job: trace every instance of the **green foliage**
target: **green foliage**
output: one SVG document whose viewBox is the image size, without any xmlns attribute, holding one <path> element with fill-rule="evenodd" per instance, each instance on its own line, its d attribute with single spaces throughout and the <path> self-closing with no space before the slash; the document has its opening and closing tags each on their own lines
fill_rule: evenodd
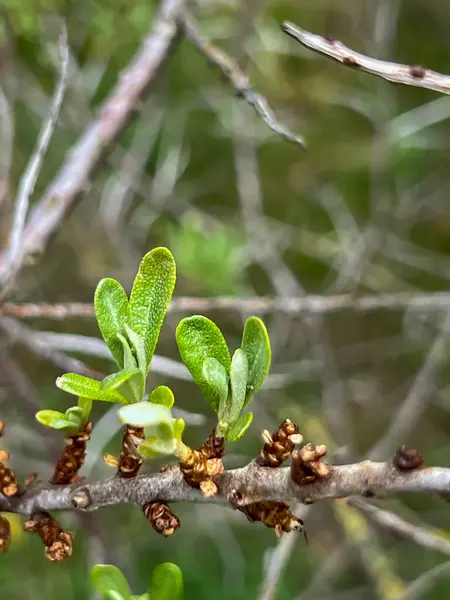
<svg viewBox="0 0 450 600">
<path fill-rule="evenodd" d="M 74 395 L 88 399 L 114 403 L 129 404 L 128 398 L 121 393 L 118 389 L 104 389 L 103 382 L 98 381 L 82 375 L 74 373 L 69 373 L 57 378 L 56 385 L 62 390 Z"/>
<path fill-rule="evenodd" d="M 247 356 L 243 350 L 237 349 L 233 356 L 230 373 L 231 395 L 229 396 L 230 402 L 226 404 L 225 420 L 230 423 L 235 423 L 239 417 L 244 406 L 247 387 L 248 375 L 249 372 Z"/>
<path fill-rule="evenodd" d="M 162 563 L 155 568 L 151 577 L 150 590 L 150 600 L 181 600 L 183 596 L 183 577 L 181 571 L 178 566 L 172 563 Z"/>
<path fill-rule="evenodd" d="M 251 398 L 261 387 L 269 372 L 271 360 L 271 351 L 270 342 L 267 330 L 263 322 L 258 317 L 249 317 L 245 324 L 241 343 L 241 347 L 248 359 L 248 375 L 246 397 L 244 406 L 249 402 Z"/>
<path fill-rule="evenodd" d="M 231 357 L 228 347 L 220 330 L 211 320 L 203 316 L 196 315 L 182 320 L 179 324 L 176 331 L 176 338 L 180 354 L 184 362 L 197 384 L 215 412 L 217 412 L 220 404 L 220 394 L 216 385 L 212 385 L 204 376 L 203 367 L 204 361 L 209 358 L 215 358 L 224 368 L 226 373 L 229 373 L 231 365 Z"/>
<path fill-rule="evenodd" d="M 176 279 L 176 267 L 172 254 L 165 248 L 156 248 L 145 255 L 142 260 L 132 288 L 129 304 L 129 324 L 132 329 L 143 341 L 145 350 L 146 365 L 147 373 L 156 345 L 162 324 L 172 296 Z"/>
<path fill-rule="evenodd" d="M 162 385 L 154 389 L 149 396 L 148 400 L 150 403 L 159 404 L 163 405 L 170 409 L 174 403 L 174 395 L 172 391 L 169 387 Z"/>
<path fill-rule="evenodd" d="M 78 406 L 67 409 L 65 413 L 52 410 L 46 410 L 38 411 L 35 416 L 38 422 L 46 426 L 63 431 L 69 435 L 75 434 L 81 430 L 88 420 L 89 418 L 92 406 L 92 400 L 81 397 L 78 400 Z"/>
<path fill-rule="evenodd" d="M 102 390 L 107 393 L 113 390 L 117 390 L 122 396 L 126 398 L 129 403 L 138 402 L 142 399 L 145 389 L 145 380 L 141 369 L 135 367 L 131 367 L 105 377 L 102 383 Z"/>
<path fill-rule="evenodd" d="M 132 594 L 127 581 L 121 570 L 112 565 L 102 564 L 96 564 L 91 571 L 91 583 L 94 589 L 104 596 L 105 599 L 120 598 L 124 600 L 131 600 Z"/>
<path fill-rule="evenodd" d="M 125 291 L 119 282 L 111 278 L 105 278 L 100 281 L 96 289 L 94 297 L 94 304 L 96 317 L 102 336 L 117 364 L 120 369 L 124 367 L 124 349 L 123 342 L 118 338 L 118 334 L 123 334 L 125 325 L 128 321 L 128 299 Z"/>
<path fill-rule="evenodd" d="M 249 412 L 241 415 L 238 419 L 229 429 L 227 433 L 227 440 L 230 442 L 235 442 L 242 438 L 252 422 L 253 418 L 253 413 Z"/>
</svg>

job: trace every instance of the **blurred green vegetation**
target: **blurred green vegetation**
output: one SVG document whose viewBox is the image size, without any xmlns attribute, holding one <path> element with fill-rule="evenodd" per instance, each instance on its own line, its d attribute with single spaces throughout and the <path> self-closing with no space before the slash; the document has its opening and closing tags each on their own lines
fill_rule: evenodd
<svg viewBox="0 0 450 600">
<path fill-rule="evenodd" d="M 203 1 L 195 11 L 203 33 L 233 56 L 247 56 L 244 67 L 256 89 L 266 96 L 281 122 L 307 138 L 307 152 L 275 136 L 187 40 L 180 41 L 155 86 L 113 148 L 86 193 L 38 263 L 23 271 L 15 299 L 34 302 L 91 301 L 98 279 L 110 275 L 130 286 L 141 255 L 156 245 L 170 246 L 178 265 L 177 295 L 297 295 L 304 289 L 310 293 L 368 293 L 449 290 L 449 176 L 450 100 L 425 90 L 399 87 L 341 66 L 301 48 L 281 33 L 279 23 L 288 19 L 311 31 L 332 36 L 363 53 L 446 72 L 450 59 L 450 14 L 447 1 L 275 0 L 271 2 Z M 325 316 L 323 324 L 346 402 L 345 412 L 332 419 L 324 401 L 327 376 L 303 315 L 265 315 L 273 347 L 273 373 L 284 380 L 282 387 L 264 389 L 254 401 L 255 423 L 225 462 L 231 466 L 245 464 L 260 449 L 259 429 L 275 427 L 286 416 L 298 421 L 302 432 L 317 444 L 329 437 L 331 453 L 350 442 L 353 459 L 361 459 L 382 434 L 408 392 L 436 336 L 442 315 L 383 310 L 361 314 L 345 311 Z M 173 506 L 183 525 L 171 539 L 158 538 L 136 507 L 107 508 L 85 518 L 66 514 L 61 521 L 76 534 L 73 557 L 63 565 L 46 562 L 39 537 L 22 534 L 20 521 L 14 517 L 11 551 L 0 559 L 0 596 L 6 600 L 67 598 L 81 600 L 91 597 L 88 573 L 95 561 L 115 564 L 123 570 L 133 590 L 146 590 L 150 570 L 163 561 L 175 562 L 183 571 L 186 600 L 236 600 L 257 598 L 271 549 L 278 543 L 272 532 L 221 506 Z M 57 70 L 56 44 L 61 16 L 67 20 L 72 60 L 70 81 L 61 117 L 33 197 L 36 202 L 79 135 L 105 99 L 150 28 L 157 3 L 146 0 L 3 0 L 0 13 L 0 84 L 13 112 L 15 130 L 9 193 L 1 209 L 0 235 L 6 236 L 9 211 L 22 173 L 49 105 Z M 318 504 L 306 516 L 310 545 L 299 537 L 277 589 L 276 600 L 358 598 L 383 600 L 393 597 L 378 583 L 357 542 L 329 505 Z M 30 406 L 5 373 L 1 372 L 1 418 L 13 426 L 7 439 L 14 467 L 23 475 L 36 470 L 45 481 L 62 437 L 35 424 L 32 414 L 39 408 L 67 409 L 70 400 L 52 385 L 60 371 L 17 345 L 12 351 L 5 342 L 3 352 L 21 364 L 37 406 Z M 450 366 L 446 352 L 423 416 L 407 441 L 421 449 L 430 464 L 450 464 Z M 372 528 L 368 543 L 394 580 L 404 585 L 444 560 L 442 556 Z M 195 387 L 188 382 L 152 374 L 152 385 L 171 384 L 179 408 L 207 415 L 205 426 L 187 428 L 187 442 L 200 446 L 213 424 L 212 413 Z M 448 530 L 449 507 L 429 496 L 408 496 L 386 501 L 386 505 L 414 522 Z M 62 322 L 32 321 L 33 328 L 100 337 L 95 322 L 72 319 Z M 354 278 L 344 276 L 349 261 L 360 253 L 358 239 L 367 227 L 376 227 L 376 243 Z M 121 435 L 113 430 L 95 450 L 89 478 L 111 475 L 100 455 L 117 451 Z M 231 311 L 207 314 L 219 324 L 234 349 L 238 344 L 244 315 Z M 169 313 L 156 353 L 178 359 L 173 329 L 182 315 Z M 435 578 L 421 600 L 437 600 L 450 595 L 449 574 Z M 93 368 L 111 373 L 112 362 L 78 354 Z M 108 424 L 104 407 L 94 407 L 94 420 Z M 339 421 L 346 421 L 353 440 L 343 439 Z M 127 160 L 130 155 L 139 166 L 135 174 Z M 325 569 L 332 556 L 338 557 L 335 568 Z"/>
</svg>

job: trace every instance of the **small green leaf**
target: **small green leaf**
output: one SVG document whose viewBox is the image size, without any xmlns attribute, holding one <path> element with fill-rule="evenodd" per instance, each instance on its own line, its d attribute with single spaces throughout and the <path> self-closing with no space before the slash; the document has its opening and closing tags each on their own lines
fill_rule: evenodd
<svg viewBox="0 0 450 600">
<path fill-rule="evenodd" d="M 160 404 L 165 406 L 170 409 L 174 403 L 174 395 L 172 391 L 169 387 L 163 385 L 155 388 L 151 393 L 148 398 L 148 402 L 155 404 Z"/>
<path fill-rule="evenodd" d="M 247 356 L 243 350 L 237 349 L 234 354 L 232 360 L 230 374 L 231 394 L 231 398 L 229 398 L 225 417 L 226 421 L 232 425 L 239 417 L 245 404 L 245 399 L 247 387 L 248 373 L 248 361 Z"/>
<path fill-rule="evenodd" d="M 78 407 L 82 409 L 83 413 L 84 422 L 88 422 L 92 408 L 93 403 L 92 399 L 89 398 L 79 397 L 78 402 Z"/>
<path fill-rule="evenodd" d="M 84 419 L 84 415 L 83 411 L 80 407 L 76 406 L 77 407 L 72 407 L 66 410 L 65 415 L 68 420 L 72 422 L 77 426 L 78 430 L 82 429 L 85 422 Z"/>
<path fill-rule="evenodd" d="M 219 420 L 222 417 L 225 410 L 229 389 L 228 376 L 224 366 L 215 358 L 209 357 L 204 360 L 202 369 L 202 373 L 205 380 L 215 391 L 219 398 L 218 410 Z"/>
<path fill-rule="evenodd" d="M 94 304 L 97 321 L 102 335 L 112 354 L 119 368 L 123 368 L 124 364 L 123 346 L 117 336 L 118 333 L 122 333 L 124 325 L 128 320 L 128 299 L 125 291 L 119 282 L 110 278 L 105 278 L 100 281 L 96 289 L 94 297 Z"/>
<path fill-rule="evenodd" d="M 113 389 L 107 391 L 103 390 L 101 382 L 75 373 L 68 373 L 56 379 L 56 386 L 65 391 L 74 395 L 89 399 L 109 402 L 127 404 L 128 400 L 118 391 Z"/>
<path fill-rule="evenodd" d="M 36 413 L 35 417 L 39 423 L 45 426 L 55 429 L 64 431 L 70 434 L 75 434 L 79 429 L 78 425 L 73 421 L 68 419 L 65 414 L 58 411 L 50 410 L 41 410 Z"/>
<path fill-rule="evenodd" d="M 108 392 L 115 390 L 119 391 L 128 401 L 129 403 L 138 402 L 142 399 L 145 389 L 145 382 L 143 372 L 137 367 L 132 367 L 107 376 L 102 382 L 102 390 Z"/>
<path fill-rule="evenodd" d="M 175 439 L 181 442 L 182 441 L 182 437 L 185 427 L 185 422 L 182 418 L 178 418 L 173 421 L 173 434 Z"/>
<path fill-rule="evenodd" d="M 147 372 L 154 353 L 160 330 L 174 290 L 176 278 L 176 268 L 174 259 L 168 248 L 157 248 L 146 254 L 142 260 L 132 288 L 129 304 L 130 317 L 129 321 L 130 327 L 144 340 Z"/>
<path fill-rule="evenodd" d="M 102 594 L 107 598 L 107 594 L 115 593 L 119 596 L 109 596 L 109 598 L 117 598 L 121 597 L 125 600 L 130 600 L 132 595 L 130 588 L 126 579 L 122 572 L 116 567 L 112 565 L 102 564 L 96 564 L 91 571 L 91 583 L 95 590 Z"/>
<path fill-rule="evenodd" d="M 179 324 L 176 331 L 176 337 L 179 351 L 183 361 L 192 375 L 194 380 L 215 412 L 217 412 L 220 404 L 220 395 L 215 387 L 206 380 L 203 371 L 203 364 L 207 358 L 215 358 L 224 368 L 226 373 L 230 372 L 231 360 L 230 353 L 224 338 L 219 328 L 212 321 L 205 317 L 197 315 L 183 319 Z"/>
<path fill-rule="evenodd" d="M 118 416 L 122 423 L 138 426 L 147 426 L 158 425 L 162 423 L 167 423 L 172 429 L 172 422 L 173 420 L 171 412 L 167 407 L 160 404 L 152 404 L 148 402 L 141 402 L 118 409 Z"/>
<path fill-rule="evenodd" d="M 150 596 L 152 600 L 181 600 L 183 596 L 183 578 L 182 573 L 178 566 L 172 563 L 162 563 L 155 568 L 152 575 L 150 587 Z"/>
<path fill-rule="evenodd" d="M 113 590 L 109 590 L 105 592 L 104 591 L 103 597 L 104 595 L 105 600 L 128 600 L 122 596 L 119 592 Z"/>
<path fill-rule="evenodd" d="M 137 360 L 134 356 L 131 349 L 128 341 L 125 336 L 118 332 L 117 337 L 122 345 L 123 351 L 123 368 L 126 369 L 135 367 L 139 366 Z M 126 332 L 128 326 L 125 323 L 124 328 Z"/>
<path fill-rule="evenodd" d="M 270 367 L 271 359 L 271 351 L 270 342 L 267 330 L 263 322 L 258 317 L 249 317 L 245 323 L 241 345 L 242 350 L 246 353 L 248 360 L 248 378 L 245 405 L 247 405 L 251 398 L 262 386 L 267 376 Z"/>
<path fill-rule="evenodd" d="M 146 376 L 148 371 L 147 367 L 147 363 L 145 346 L 144 339 L 139 335 L 127 324 L 125 326 L 125 331 L 129 341 L 131 349 L 138 367 L 142 370 L 144 375 Z"/>
<path fill-rule="evenodd" d="M 176 447 L 176 439 L 169 439 L 163 440 L 157 437 L 147 438 L 138 446 L 138 452 L 143 458 L 150 459 L 156 458 L 162 456 L 172 455 Z"/>
<path fill-rule="evenodd" d="M 239 440 L 243 436 L 250 425 L 253 419 L 253 413 L 249 412 L 251 413 L 242 414 L 239 418 L 226 433 L 226 437 L 227 441 L 232 442 Z"/>
</svg>

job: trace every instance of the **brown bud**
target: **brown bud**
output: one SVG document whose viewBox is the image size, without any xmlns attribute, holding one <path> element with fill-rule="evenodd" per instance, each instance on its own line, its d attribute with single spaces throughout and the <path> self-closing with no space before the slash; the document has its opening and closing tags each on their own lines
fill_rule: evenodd
<svg viewBox="0 0 450 600">
<path fill-rule="evenodd" d="M 422 455 L 415 449 L 409 448 L 404 445 L 397 450 L 395 457 L 394 455 L 393 463 L 396 468 L 400 470 L 412 470 L 420 468 L 423 464 L 424 460 Z"/>
<path fill-rule="evenodd" d="M 9 547 L 11 539 L 10 522 L 4 517 L 0 515 L 0 552 L 2 553 L 7 551 Z"/>
<path fill-rule="evenodd" d="M 291 477 L 293 481 L 299 485 L 309 484 L 321 479 L 328 477 L 330 473 L 330 466 L 320 461 L 327 453 L 327 447 L 323 445 L 316 446 L 310 443 L 292 454 Z"/>
<path fill-rule="evenodd" d="M 212 485 L 201 487 L 201 484 L 209 480 L 213 477 L 223 472 L 223 464 L 221 459 L 215 458 L 207 459 L 203 453 L 203 452 L 190 449 L 186 459 L 179 462 L 180 469 L 183 474 L 186 483 L 192 487 L 204 489 L 209 493 L 213 489 Z"/>
<path fill-rule="evenodd" d="M 268 501 L 249 504 L 239 508 L 242 513 L 245 514 L 248 520 L 254 522 L 261 522 L 266 526 L 274 529 L 278 537 L 282 532 L 301 531 L 305 532 L 303 520 L 294 516 L 290 510 L 289 505 L 283 502 L 270 502 Z"/>
<path fill-rule="evenodd" d="M 181 525 L 180 519 L 174 515 L 167 504 L 160 502 L 152 502 L 147 504 L 143 507 L 143 511 L 146 517 L 150 522 L 154 530 L 158 533 L 166 537 L 172 535 Z"/>
<path fill-rule="evenodd" d="M 19 490 L 18 489 L 17 481 L 16 477 L 14 473 L 3 461 L 8 459 L 9 455 L 7 451 L 0 451 L 0 490 L 4 495 L 9 497 L 17 494 Z"/>
<path fill-rule="evenodd" d="M 131 425 L 126 425 L 123 438 L 118 468 L 118 475 L 122 478 L 132 478 L 137 475 L 143 462 L 143 458 L 138 454 L 136 440 L 145 440 L 144 427 L 135 427 Z"/>
<path fill-rule="evenodd" d="M 71 556 L 72 550 L 73 538 L 71 534 L 64 531 L 53 517 L 48 515 L 32 520 L 26 522 L 23 527 L 25 531 L 38 533 L 45 546 L 45 555 L 49 561 L 60 561 Z"/>
<path fill-rule="evenodd" d="M 65 438 L 65 446 L 64 451 L 58 462 L 51 480 L 51 483 L 59 485 L 66 485 L 75 482 L 78 472 L 84 463 L 86 454 L 87 444 L 90 438 L 90 434 L 92 431 L 92 423 L 88 422 L 79 433 Z"/>
<path fill-rule="evenodd" d="M 271 435 L 266 429 L 262 433 L 265 444 L 256 460 L 262 466 L 274 468 L 278 468 L 292 453 L 298 440 L 298 426 L 287 418 Z"/>
<path fill-rule="evenodd" d="M 223 437 L 215 437 L 216 430 L 214 429 L 210 435 L 200 448 L 199 450 L 208 460 L 213 458 L 220 459 L 224 457 L 225 451 L 225 443 Z"/>
<path fill-rule="evenodd" d="M 5 430 L 5 425 L 3 421 L 0 421 L 0 436 L 1 438 L 4 434 Z"/>
</svg>

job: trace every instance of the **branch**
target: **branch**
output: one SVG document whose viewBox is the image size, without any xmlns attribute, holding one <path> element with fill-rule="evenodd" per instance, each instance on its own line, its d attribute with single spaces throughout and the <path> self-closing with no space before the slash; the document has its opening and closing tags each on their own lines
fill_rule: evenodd
<svg viewBox="0 0 450 600">
<path fill-rule="evenodd" d="M 181 26 L 184 34 L 189 41 L 194 45 L 196 49 L 206 57 L 209 62 L 218 68 L 236 91 L 238 96 L 244 99 L 264 121 L 271 130 L 280 135 L 288 141 L 304 147 L 306 146 L 304 139 L 301 137 L 292 133 L 278 122 L 266 99 L 252 88 L 248 77 L 244 74 L 236 63 L 224 52 L 213 46 L 199 31 L 195 22 L 190 18 L 184 17 L 181 22 Z"/>
<path fill-rule="evenodd" d="M 328 57 L 348 67 L 354 68 L 379 77 L 391 82 L 406 85 L 424 88 L 437 91 L 443 94 L 450 94 L 450 76 L 433 71 L 420 66 L 411 66 L 384 61 L 369 57 L 354 51 L 347 47 L 339 41 L 329 37 L 324 37 L 308 32 L 289 22 L 283 22 L 282 29 L 285 33 L 306 47 L 318 53 Z"/>
<path fill-rule="evenodd" d="M 344 294 L 331 296 L 309 295 L 302 297 L 250 297 L 246 298 L 230 297 L 197 298 L 193 297 L 174 297 L 168 311 L 175 312 L 207 312 L 221 310 L 235 310 L 245 312 L 250 311 L 259 313 L 282 312 L 290 314 L 307 313 L 316 315 L 349 310 L 360 312 L 369 312 L 379 310 L 401 310 L 424 311 L 438 310 L 447 311 L 450 304 L 450 292 L 436 292 L 426 294 L 397 293 L 362 296 L 358 297 L 352 294 Z M 14 303 L 4 303 L 0 308 L 0 313 L 22 319 L 41 318 L 60 320 L 76 317 L 89 318 L 95 317 L 93 303 L 58 303 L 54 304 Z"/>
<path fill-rule="evenodd" d="M 408 522 L 403 519 L 392 512 L 381 509 L 358 498 L 352 498 L 349 502 L 352 506 L 356 508 L 372 521 L 382 528 L 386 529 L 403 538 L 409 539 L 428 550 L 437 551 L 450 555 L 450 540 L 436 534 L 431 531 Z"/>
<path fill-rule="evenodd" d="M 33 193 L 37 179 L 41 170 L 44 158 L 57 123 L 68 80 L 69 52 L 66 27 L 64 23 L 58 42 L 61 64 L 61 71 L 49 114 L 40 132 L 35 150 L 19 183 L 16 205 L 12 225 L 9 254 L 6 267 L 0 277 L 0 282 L 4 289 L 2 295 L 7 291 L 8 287 L 12 284 L 21 264 L 21 252 L 24 241 L 24 231 L 26 216 L 28 211 L 30 198 Z"/>
<path fill-rule="evenodd" d="M 373 493 L 422 492 L 446 494 L 450 491 L 450 468 L 432 467 L 407 471 L 398 470 L 392 463 L 378 463 L 366 461 L 360 463 L 331 467 L 328 477 L 307 485 L 297 485 L 291 478 L 291 468 L 269 468 L 259 466 L 254 462 L 240 469 L 226 471 L 213 479 L 220 490 L 217 497 L 205 499 L 200 490 L 187 486 L 178 468 L 161 473 L 138 476 L 133 479 L 113 478 L 86 484 L 43 488 L 30 488 L 21 495 L 6 498 L 0 494 L 0 511 L 19 513 L 28 516 L 36 512 L 67 510 L 77 509 L 91 511 L 102 507 L 123 504 L 136 504 L 141 506 L 157 500 L 165 502 L 218 501 L 231 501 L 235 507 L 263 501 L 298 501 L 304 503 L 364 494 L 369 491 Z"/>
<path fill-rule="evenodd" d="M 178 29 L 177 20 L 185 4 L 184 0 L 164 0 L 157 15 L 153 21 L 151 31 L 127 69 L 123 72 L 119 81 L 109 97 L 104 103 L 99 112 L 98 118 L 89 125 L 80 139 L 70 152 L 66 161 L 57 175 L 31 213 L 23 233 L 23 243 L 17 256 L 17 269 L 23 264 L 28 256 L 41 253 L 51 237 L 59 227 L 81 192 L 85 191 L 94 168 L 99 164 L 105 150 L 124 128 L 145 92 L 154 81 L 176 37 Z M 0 254 L 0 284 L 4 284 L 8 276 L 8 266 L 11 260 L 10 250 Z"/>
</svg>

